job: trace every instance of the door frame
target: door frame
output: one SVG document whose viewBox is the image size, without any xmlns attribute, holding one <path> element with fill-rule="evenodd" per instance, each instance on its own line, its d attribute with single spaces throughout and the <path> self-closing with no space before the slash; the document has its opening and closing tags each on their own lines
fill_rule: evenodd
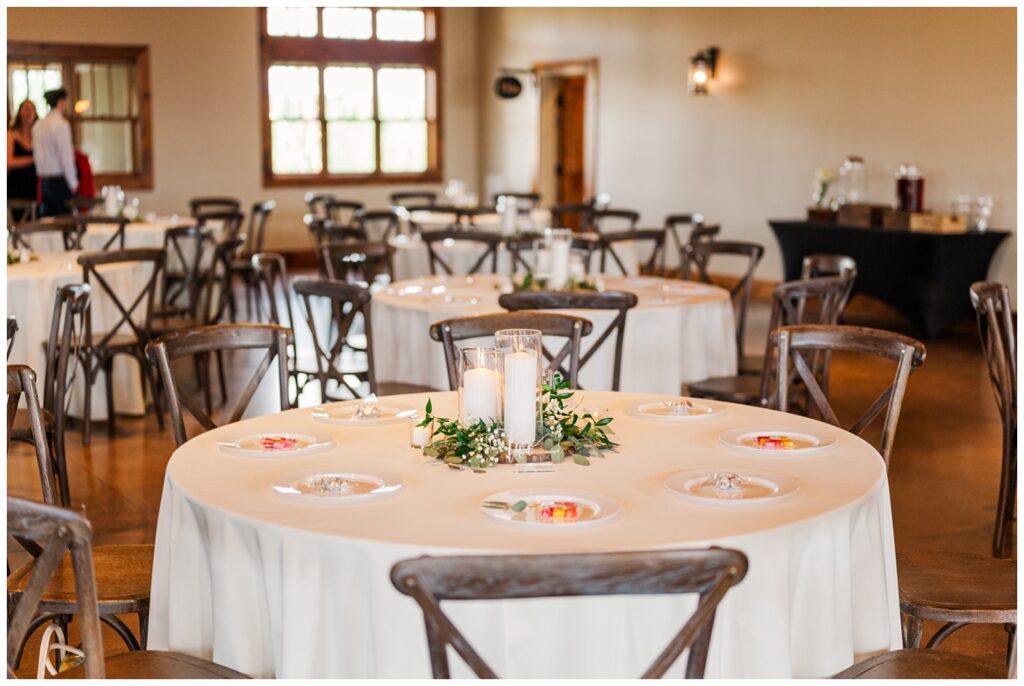
<svg viewBox="0 0 1024 686">
<path fill-rule="evenodd" d="M 539 88 L 544 76 L 585 76 L 586 80 L 585 94 L 584 131 L 584 158 L 583 162 L 584 174 L 583 195 L 585 200 L 594 197 L 596 188 L 597 148 L 597 129 L 598 121 L 597 112 L 599 88 L 599 63 L 596 57 L 565 60 L 533 62 L 531 68 Z M 533 179 L 533 186 L 536 191 L 539 184 L 541 155 L 539 150 L 540 136 L 538 130 L 536 162 Z M 539 109 L 541 100 L 539 96 L 536 103 Z M 538 123 L 540 118 L 538 109 Z"/>
</svg>

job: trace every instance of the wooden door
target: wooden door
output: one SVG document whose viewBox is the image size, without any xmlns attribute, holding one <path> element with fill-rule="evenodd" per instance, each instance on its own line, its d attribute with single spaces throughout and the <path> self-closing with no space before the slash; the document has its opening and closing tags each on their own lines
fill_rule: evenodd
<svg viewBox="0 0 1024 686">
<path fill-rule="evenodd" d="M 575 204 L 584 202 L 584 160 L 585 138 L 584 134 L 586 83 L 586 76 L 567 76 L 559 79 L 558 112 L 558 152 L 556 169 L 558 193 L 557 204 Z"/>
</svg>

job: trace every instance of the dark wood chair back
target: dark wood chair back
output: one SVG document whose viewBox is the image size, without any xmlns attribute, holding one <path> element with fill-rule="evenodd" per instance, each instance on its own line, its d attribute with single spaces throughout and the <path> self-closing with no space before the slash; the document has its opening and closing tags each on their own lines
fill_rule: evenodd
<svg viewBox="0 0 1024 686">
<path fill-rule="evenodd" d="M 204 270 L 202 279 L 203 285 L 199 309 L 195 319 L 205 324 L 210 324 L 223 321 L 226 311 L 230 310 L 230 315 L 234 319 L 234 301 L 231 297 L 232 277 L 231 265 L 243 242 L 242 236 L 214 243 L 212 259 L 208 268 Z"/>
<path fill-rule="evenodd" d="M 791 365 L 823 420 L 836 426 L 843 427 L 806 356 L 825 351 L 857 353 L 896 361 L 897 365 L 894 379 L 859 418 L 844 428 L 855 435 L 860 435 L 885 408 L 886 412 L 878 449 L 888 469 L 895 434 L 908 379 L 912 371 L 924 362 L 926 354 L 925 346 L 917 340 L 891 332 L 861 327 L 847 326 L 797 325 L 774 329 L 771 336 L 777 348 L 776 364 L 778 393 L 776 409 L 785 411 L 788 406 L 788 390 Z"/>
<path fill-rule="evenodd" d="M 398 213 L 393 210 L 361 210 L 356 213 L 356 220 L 357 226 L 362 232 L 363 240 L 386 241 L 397 234 L 400 228 L 400 221 Z"/>
<path fill-rule="evenodd" d="M 1002 421 L 1002 463 L 999 493 L 996 510 L 996 521 L 993 539 L 993 556 L 1000 557 L 1006 556 L 1007 538 L 1011 536 L 1016 497 L 1017 471 L 1017 388 L 1015 328 L 1008 287 L 998 282 L 975 282 L 970 288 L 971 301 L 976 311 L 980 339 L 997 405 Z"/>
<path fill-rule="evenodd" d="M 78 197 L 76 196 L 65 201 L 65 207 L 70 211 L 71 215 L 76 216 L 89 213 L 98 206 L 102 205 L 104 201 L 100 198 L 96 197 Z"/>
<path fill-rule="evenodd" d="M 639 212 L 627 209 L 620 209 L 609 208 L 605 209 L 594 209 L 589 213 L 590 227 L 599 233 L 618 231 L 623 230 L 620 228 L 615 228 L 627 223 L 629 231 L 635 229 L 640 217 Z"/>
<path fill-rule="evenodd" d="M 245 255 L 253 255 L 262 252 L 265 240 L 266 224 L 270 215 L 276 207 L 276 203 L 273 199 L 253 204 L 249 217 L 249 223 L 246 235 Z"/>
<path fill-rule="evenodd" d="M 513 270 L 521 269 L 531 273 L 534 268 L 523 255 L 524 252 L 528 253 L 542 247 L 543 235 L 534 237 L 506 238 L 504 244 L 510 255 Z M 584 266 L 585 273 L 589 274 L 593 254 L 601 249 L 601 241 L 596 238 L 590 238 L 582 236 L 574 236 L 571 245 L 571 253 L 579 255 Z"/>
<path fill-rule="evenodd" d="M 609 232 L 600 234 L 601 256 L 601 271 L 606 272 L 606 259 L 609 255 L 623 275 L 628 275 L 626 266 L 615 249 L 616 244 L 626 242 L 634 242 L 634 249 L 644 244 L 650 247 L 650 255 L 643 264 L 639 265 L 641 273 L 651 274 L 655 271 L 663 252 L 666 233 L 665 229 L 635 229 L 627 231 Z"/>
<path fill-rule="evenodd" d="M 703 215 L 695 213 L 682 213 L 667 216 L 665 221 L 666 241 L 665 251 L 673 248 L 679 255 L 680 267 L 685 260 L 683 252 L 690 243 L 711 241 L 719 232 L 721 228 L 717 225 L 705 225 Z M 685 241 L 680 234 L 682 227 L 689 227 L 689 232 Z"/>
<path fill-rule="evenodd" d="M 7 359 L 9 359 L 12 351 L 18 329 L 17 318 L 13 315 L 9 315 L 7 319 Z"/>
<path fill-rule="evenodd" d="M 285 257 L 277 253 L 259 253 L 252 256 L 251 260 L 259 289 L 259 304 L 257 314 L 259 320 L 281 325 L 291 330 L 294 329 L 293 311 L 290 296 L 290 283 L 288 278 Z M 290 347 L 294 347 L 294 340 L 290 340 Z"/>
<path fill-rule="evenodd" d="M 586 231 L 592 229 L 591 216 L 595 209 L 592 203 L 578 203 L 576 204 L 565 204 L 557 205 L 551 208 L 551 226 L 558 228 L 570 228 L 580 231 Z"/>
<path fill-rule="evenodd" d="M 318 218 L 327 218 L 326 203 L 336 199 L 334 195 L 329 193 L 325 193 L 309 192 L 304 196 L 304 200 L 311 215 Z"/>
<path fill-rule="evenodd" d="M 430 203 L 431 204 L 404 205 L 404 209 L 408 216 L 408 221 L 412 233 L 420 233 L 424 231 L 436 230 L 423 226 L 422 217 L 418 220 L 412 216 L 416 213 L 431 213 L 436 216 L 431 218 L 430 225 L 434 226 L 439 223 L 445 224 L 445 228 L 453 229 L 461 227 L 462 214 L 455 206 Z M 443 216 L 444 221 L 437 221 Z"/>
<path fill-rule="evenodd" d="M 111 225 L 116 227 L 114 232 L 102 246 L 101 250 L 118 249 L 125 249 L 125 233 L 128 222 L 127 218 L 123 216 L 106 216 L 91 213 L 87 215 L 76 215 L 75 220 L 79 235 L 83 237 L 87 234 L 91 226 L 102 225 Z"/>
<path fill-rule="evenodd" d="M 93 307 L 88 308 L 90 315 L 85 318 L 85 339 L 94 356 L 105 357 L 107 348 L 118 336 L 131 335 L 140 347 L 149 340 L 157 285 L 161 282 L 166 254 L 163 249 L 147 248 L 138 248 L 94 253 L 87 253 L 79 256 L 78 261 L 83 270 L 83 283 L 93 286 L 93 304 L 99 292 L 119 313 L 117 321 L 103 332 L 100 338 L 94 338 Z M 134 262 L 149 265 L 150 273 L 141 290 L 136 293 L 124 293 L 110 284 L 100 268 L 106 265 Z M 137 316 L 141 309 L 141 317 Z"/>
<path fill-rule="evenodd" d="M 76 606 L 76 617 L 83 651 L 86 655 L 85 672 L 87 679 L 101 679 L 105 677 L 104 653 L 100 625 L 96 582 L 92 554 L 92 533 L 90 523 L 80 515 L 62 508 L 8 496 L 7 532 L 12 536 L 41 543 L 31 574 L 31 578 L 10 614 L 7 635 L 7 654 L 8 676 L 12 676 L 20 658 L 20 650 L 34 625 L 42 595 L 61 566 L 66 555 L 70 552 L 73 570 Z"/>
<path fill-rule="evenodd" d="M 434 678 L 450 678 L 447 649 L 450 645 L 479 678 L 498 678 L 441 608 L 441 601 L 524 599 L 528 598 L 623 595 L 699 594 L 697 609 L 644 673 L 643 678 L 662 678 L 683 652 L 689 650 L 685 672 L 687 678 L 703 677 L 717 607 L 730 588 L 742 581 L 748 568 L 747 556 L 736 550 L 709 547 L 709 549 L 551 555 L 525 555 L 422 557 L 400 561 L 391 570 L 392 583 L 400 592 L 413 598 L 423 611 Z"/>
<path fill-rule="evenodd" d="M 204 284 L 204 270 L 212 241 L 210 229 L 198 226 L 175 226 L 167 229 L 164 234 L 164 248 L 166 255 L 166 263 L 160 297 L 161 312 L 180 312 L 191 317 L 197 316 Z"/>
<path fill-rule="evenodd" d="M 557 313 L 522 311 L 477 315 L 440 321 L 430 327 L 430 338 L 443 344 L 451 391 L 457 389 L 457 342 L 494 335 L 498 330 L 511 329 L 528 329 L 539 330 L 545 338 L 555 337 L 565 339 L 565 343 L 553 354 L 545 345 L 543 352 L 549 370 L 561 372 L 568 358 L 568 367 L 565 376 L 573 389 L 577 387 L 580 362 L 580 340 L 592 332 L 593 326 L 588 319 Z"/>
<path fill-rule="evenodd" d="M 12 244 L 15 249 L 25 249 L 35 252 L 40 252 L 33 244 L 33 237 L 39 235 L 60 234 L 64 250 L 81 250 L 82 231 L 72 217 L 56 217 L 53 222 L 24 223 L 9 226 Z"/>
<path fill-rule="evenodd" d="M 392 206 L 407 208 L 411 205 L 433 205 L 437 204 L 437 193 L 428 191 L 404 191 L 390 194 L 389 199 Z"/>
<path fill-rule="evenodd" d="M 617 312 L 612 321 L 596 339 L 589 349 L 580 359 L 578 368 L 582 369 L 602 345 L 614 335 L 615 341 L 613 374 L 611 390 L 618 391 L 620 384 L 622 352 L 626 322 L 628 311 L 637 305 L 638 299 L 634 293 L 615 291 L 598 292 L 578 291 L 549 291 L 531 292 L 525 291 L 517 293 L 504 294 L 499 297 L 499 304 L 504 308 L 511 311 L 561 309 L 560 310 L 578 309 L 611 310 Z M 568 370 L 561 368 L 561 373 L 564 378 L 569 378 Z M 578 383 L 576 388 L 582 388 Z"/>
<path fill-rule="evenodd" d="M 505 191 L 496 193 L 492 197 L 492 205 L 499 206 L 501 198 L 508 198 L 515 199 L 517 203 L 517 208 L 520 213 L 528 213 L 540 205 L 541 197 L 540 193 L 530 192 L 514 192 Z"/>
<path fill-rule="evenodd" d="M 801 279 L 805 280 L 823 277 L 838 276 L 847 278 L 848 288 L 840 305 L 840 312 L 845 309 L 853 290 L 857 273 L 857 265 L 855 260 L 851 257 L 843 255 L 825 254 L 806 255 L 802 262 Z"/>
<path fill-rule="evenodd" d="M 323 277 L 352 283 L 373 283 L 378 275 L 386 275 L 393 281 L 393 259 L 395 248 L 388 243 L 381 241 L 353 241 L 349 242 L 329 242 L 320 247 L 320 272 Z"/>
<path fill-rule="evenodd" d="M 188 440 L 184 423 L 183 406 L 200 424 L 204 431 L 216 428 L 217 424 L 192 396 L 183 393 L 175 378 L 171 363 L 180 358 L 219 352 L 243 350 L 266 350 L 255 371 L 243 390 L 226 423 L 233 423 L 240 420 L 267 371 L 276 360 L 281 411 L 289 409 L 287 357 L 287 328 L 274 324 L 238 323 L 201 326 L 167 334 L 149 343 L 146 348 L 147 357 L 158 369 L 166 394 L 176 443 L 180 446 Z"/>
<path fill-rule="evenodd" d="M 9 442 L 14 434 L 14 424 L 19 404 L 24 400 L 29 420 L 29 436 L 36 452 L 37 469 L 40 477 L 41 494 L 43 502 L 53 505 L 68 505 L 71 501 L 65 495 L 56 477 L 49 441 L 44 423 L 43 409 L 38 396 L 35 371 L 25 365 L 7 365 L 7 434 Z M 24 548 L 34 555 L 38 553 L 38 548 L 31 543 L 23 544 Z"/>
<path fill-rule="evenodd" d="M 245 217 L 240 211 L 204 211 L 195 215 L 197 226 L 207 228 L 211 231 L 211 235 L 219 237 L 220 241 L 226 241 L 241 237 L 245 238 L 241 230 Z"/>
<path fill-rule="evenodd" d="M 436 246 L 447 241 L 464 242 L 472 242 L 482 246 L 484 251 L 466 273 L 471 274 L 477 274 L 484 268 L 486 263 L 490 262 L 490 273 L 497 273 L 498 250 L 502 243 L 502 237 L 494 233 L 476 230 L 443 229 L 439 230 L 424 231 L 420 234 L 428 252 L 430 274 L 437 275 L 439 266 L 445 275 L 453 275 L 454 271 L 438 250 Z"/>
<path fill-rule="evenodd" d="M 371 295 L 368 288 L 356 284 L 333 280 L 302 277 L 294 280 L 293 289 L 302 302 L 302 312 L 310 332 L 317 361 L 317 370 L 308 373 L 319 381 L 322 402 L 364 397 L 358 386 L 364 381 L 368 382 L 370 395 L 377 392 L 374 364 L 370 312 Z M 347 350 L 366 354 L 367 369 L 363 371 L 342 368 L 343 354 Z M 324 326 L 318 326 L 316 319 L 317 302 L 329 302 L 333 318 Z M 351 341 L 353 325 L 358 317 L 362 318 L 366 342 L 365 348 Z M 330 395 L 328 387 L 332 380 L 340 391 L 343 387 L 350 394 L 349 398 Z M 351 381 L 354 377 L 361 383 L 355 386 Z"/>
<path fill-rule="evenodd" d="M 240 212 L 241 208 L 241 203 L 237 198 L 208 196 L 192 198 L 189 202 L 190 212 L 191 217 L 198 217 L 203 214 L 210 213 L 217 213 Z"/>
<path fill-rule="evenodd" d="M 327 218 L 339 225 L 352 227 L 356 226 L 356 215 L 358 211 L 364 209 L 364 203 L 356 201 L 332 199 L 324 203 Z"/>
<path fill-rule="evenodd" d="M 736 241 L 710 241 L 688 245 L 683 255 L 682 270 L 684 279 L 712 283 L 708 271 L 709 263 L 713 257 L 730 255 L 746 259 L 746 268 L 735 284 L 729 289 L 736 315 L 736 330 L 737 354 L 742 358 L 747 310 L 751 295 L 754 273 L 764 254 L 764 247 L 755 243 Z"/>
<path fill-rule="evenodd" d="M 332 242 L 353 241 L 368 241 L 367 232 L 360 225 L 350 226 L 339 224 L 329 219 L 317 219 L 313 218 L 308 225 L 309 229 L 313 236 L 314 243 L 317 247 Z"/>
<path fill-rule="evenodd" d="M 16 198 L 7 198 L 7 207 L 8 229 L 22 223 L 33 223 L 37 221 L 38 217 L 38 206 L 36 201 Z"/>
</svg>

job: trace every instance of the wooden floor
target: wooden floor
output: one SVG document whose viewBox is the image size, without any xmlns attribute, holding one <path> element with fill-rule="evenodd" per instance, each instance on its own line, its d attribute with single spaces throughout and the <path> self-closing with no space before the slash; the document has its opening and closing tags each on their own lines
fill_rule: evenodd
<svg viewBox="0 0 1024 686">
<path fill-rule="evenodd" d="M 927 362 L 911 377 L 892 457 L 890 482 L 897 551 L 932 550 L 989 554 L 1000 463 L 1000 424 L 976 334 L 969 322 L 928 345 Z M 92 445 L 85 449 L 77 431 L 67 437 L 70 481 L 75 504 L 83 506 L 92 522 L 97 543 L 153 542 L 165 468 L 175 445 L 170 430 L 158 431 L 153 415 L 142 418 L 117 418 L 115 436 L 108 436 L 103 424 L 94 429 Z M 835 359 L 831 389 L 842 419 L 844 409 L 855 412 L 866 407 L 891 378 L 889 368 L 839 356 Z M 1001 663 L 1006 649 L 1006 634 L 999 626 L 965 627 L 946 642 L 942 649 L 961 652 Z M 32 453 L 23 446 L 11 446 L 7 469 L 9 494 L 34 498 L 40 497 Z M 872 304 L 854 299 L 848 318 L 854 323 L 893 328 L 900 327 Z M 765 303 L 753 304 L 746 351 L 761 352 L 769 309 Z M 20 672 L 27 676 L 34 673 L 37 637 L 31 640 Z M 110 632 L 105 633 L 106 652 L 121 652 L 124 648 Z M 254 413 L 268 412 L 272 401 L 264 396 Z M 925 640 L 936 627 L 926 625 Z"/>
</svg>

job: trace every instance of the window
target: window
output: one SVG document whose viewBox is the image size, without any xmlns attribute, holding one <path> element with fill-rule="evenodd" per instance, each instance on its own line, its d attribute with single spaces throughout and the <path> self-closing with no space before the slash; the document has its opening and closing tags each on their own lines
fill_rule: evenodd
<svg viewBox="0 0 1024 686">
<path fill-rule="evenodd" d="M 264 185 L 320 185 L 441 181 L 438 92 L 440 51 L 437 9 L 407 9 L 274 7 L 261 10 L 261 52 L 264 99 L 263 144 Z"/>
<path fill-rule="evenodd" d="M 41 118 L 48 110 L 42 95 L 48 90 L 64 86 L 69 96 L 69 119 L 72 125 L 76 148 L 90 157 L 97 186 L 119 185 L 127 189 L 152 189 L 152 140 L 147 47 L 24 43 L 8 42 L 8 111 L 13 113 L 23 100 L 30 99 L 35 105 Z"/>
</svg>

